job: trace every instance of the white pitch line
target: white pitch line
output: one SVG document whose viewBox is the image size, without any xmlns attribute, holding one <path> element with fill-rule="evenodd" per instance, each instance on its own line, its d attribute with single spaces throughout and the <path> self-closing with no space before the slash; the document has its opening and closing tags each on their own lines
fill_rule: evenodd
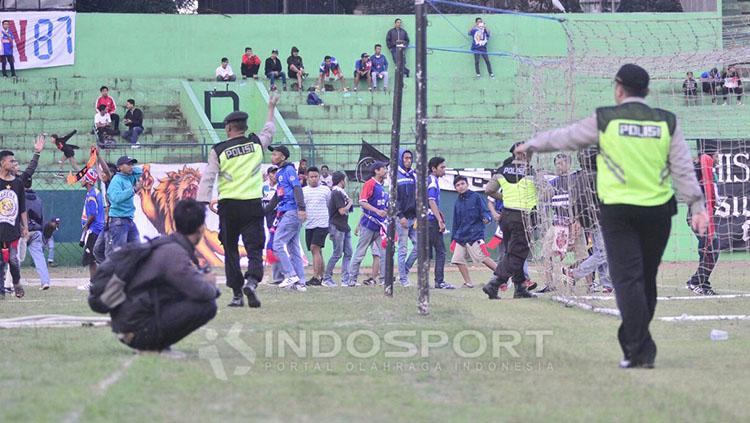
<svg viewBox="0 0 750 423">
<path fill-rule="evenodd" d="M 681 322 L 685 321 L 689 322 L 698 321 L 710 321 L 733 320 L 750 320 L 750 315 L 685 315 L 679 316 L 673 316 L 659 317 L 659 320 L 667 322 Z"/>
<path fill-rule="evenodd" d="M 750 297 L 750 294 L 722 294 L 724 295 L 704 296 L 663 296 L 657 297 L 658 302 L 659 301 L 686 300 L 686 301 L 699 300 L 722 299 L 747 298 Z M 613 300 L 616 298 L 613 296 L 573 296 L 572 299 L 583 300 Z"/>
<path fill-rule="evenodd" d="M 94 385 L 94 396 L 99 397 L 103 396 L 109 388 L 120 380 L 124 373 L 132 364 L 138 355 L 133 355 L 123 362 L 121 366 L 111 374 Z M 85 408 L 85 406 L 71 412 L 64 421 L 67 423 L 80 421 L 83 412 Z"/>
<path fill-rule="evenodd" d="M 730 289 L 719 288 L 720 291 L 726 292 L 734 294 L 750 294 L 750 292 Z M 658 285 L 657 288 L 659 289 L 663 288 L 672 289 L 686 289 L 685 285 L 678 286 L 666 285 Z"/>
<path fill-rule="evenodd" d="M 591 311 L 596 313 L 619 317 L 620 315 L 619 310 L 613 308 L 609 308 L 597 307 L 589 304 L 558 296 L 555 296 L 551 299 L 570 307 L 576 307 L 584 310 Z"/>
</svg>

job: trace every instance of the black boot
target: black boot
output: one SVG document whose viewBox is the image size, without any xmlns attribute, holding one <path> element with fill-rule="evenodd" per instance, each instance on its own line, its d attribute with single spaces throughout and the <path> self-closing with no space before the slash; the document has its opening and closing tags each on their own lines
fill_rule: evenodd
<svg viewBox="0 0 750 423">
<path fill-rule="evenodd" d="M 257 282 L 252 279 L 247 279 L 241 291 L 247 296 L 248 304 L 249 308 L 257 308 L 261 307 L 261 303 L 258 297 L 256 292 L 257 286 Z"/>
<path fill-rule="evenodd" d="M 498 287 L 492 282 L 496 280 L 497 279 L 493 279 L 482 288 L 483 292 L 489 296 L 487 297 L 491 300 L 499 300 L 500 298 L 498 294 Z"/>
<path fill-rule="evenodd" d="M 515 289 L 514 293 L 513 298 L 534 298 L 534 295 L 530 293 L 524 285 L 524 283 L 517 283 L 519 284 L 515 284 Z"/>
<path fill-rule="evenodd" d="M 243 297 L 241 291 L 240 293 L 234 292 L 233 295 L 231 302 L 228 305 L 228 307 L 243 307 L 244 305 Z"/>
</svg>

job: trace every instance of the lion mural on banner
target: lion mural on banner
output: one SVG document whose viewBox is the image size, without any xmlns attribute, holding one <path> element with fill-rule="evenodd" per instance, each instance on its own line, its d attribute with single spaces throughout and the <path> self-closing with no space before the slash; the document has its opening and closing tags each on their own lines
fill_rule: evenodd
<svg viewBox="0 0 750 423">
<path fill-rule="evenodd" d="M 142 211 L 145 216 L 158 232 L 162 234 L 169 234 L 176 230 L 171 211 L 177 202 L 183 199 L 195 199 L 201 179 L 201 171 L 190 165 L 183 165 L 180 169 L 166 172 L 166 176 L 156 179 L 151 172 L 151 165 L 147 164 L 143 166 L 144 172 L 142 177 L 143 188 L 140 194 L 140 203 Z M 207 227 L 204 233 L 204 239 L 195 247 L 198 256 L 212 266 L 218 266 L 223 265 L 224 250 L 219 239 L 219 232 Z M 244 248 L 240 247 L 241 256 L 245 256 Z"/>
</svg>

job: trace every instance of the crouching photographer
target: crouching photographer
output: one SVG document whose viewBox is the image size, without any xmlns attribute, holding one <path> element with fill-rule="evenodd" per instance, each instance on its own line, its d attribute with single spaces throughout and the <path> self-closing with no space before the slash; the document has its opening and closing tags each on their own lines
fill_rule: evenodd
<svg viewBox="0 0 750 423">
<path fill-rule="evenodd" d="M 193 200 L 181 200 L 175 207 L 173 214 L 176 227 L 175 233 L 157 238 L 142 244 L 129 244 L 110 255 L 98 269 L 92 281 L 89 303 L 93 310 L 102 313 L 110 313 L 112 320 L 112 328 L 121 342 L 137 350 L 154 351 L 164 351 L 215 317 L 217 311 L 216 300 L 220 292 L 216 287 L 216 276 L 207 268 L 201 268 L 195 254 L 195 247 L 202 239 L 205 227 L 205 207 Z"/>
</svg>

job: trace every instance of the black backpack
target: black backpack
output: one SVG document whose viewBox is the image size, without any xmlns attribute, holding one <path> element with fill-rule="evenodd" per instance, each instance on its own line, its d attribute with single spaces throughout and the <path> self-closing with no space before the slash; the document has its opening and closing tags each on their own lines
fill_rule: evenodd
<svg viewBox="0 0 750 423">
<path fill-rule="evenodd" d="M 175 241 L 168 235 L 152 239 L 145 243 L 130 243 L 110 254 L 105 261 L 97 269 L 91 281 L 90 293 L 88 300 L 90 308 L 95 312 L 105 314 L 112 312 L 127 300 L 127 294 L 133 287 L 129 286 L 140 267 L 153 252 L 158 247 Z"/>
</svg>

